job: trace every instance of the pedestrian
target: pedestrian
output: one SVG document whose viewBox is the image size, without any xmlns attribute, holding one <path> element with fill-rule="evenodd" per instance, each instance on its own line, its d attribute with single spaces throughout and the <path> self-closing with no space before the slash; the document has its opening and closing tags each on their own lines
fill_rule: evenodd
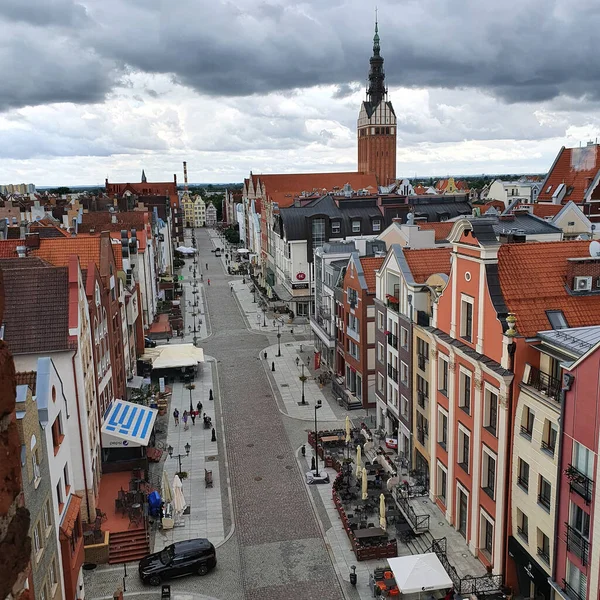
<svg viewBox="0 0 600 600">
<path fill-rule="evenodd" d="M 182 418 L 184 425 L 184 430 L 188 430 L 189 429 L 188 422 L 188 413 L 186 409 L 183 413 L 183 417 Z"/>
<path fill-rule="evenodd" d="M 208 270 L 209 269 L 208 264 L 208 263 L 205 264 L 206 270 Z"/>
<path fill-rule="evenodd" d="M 203 274 L 200 274 L 200 281 L 203 282 Z"/>
<path fill-rule="evenodd" d="M 174 409 L 173 415 L 175 423 L 175 427 L 179 425 L 179 412 L 177 408 Z"/>
<path fill-rule="evenodd" d="M 192 425 L 195 426 L 196 412 L 192 410 L 190 414 L 192 422 Z"/>
<path fill-rule="evenodd" d="M 230 289 L 232 296 L 234 291 L 233 285 L 232 283 L 230 286 Z"/>
<path fill-rule="evenodd" d="M 210 286 L 210 279 L 208 279 L 207 282 L 208 286 Z"/>
<path fill-rule="evenodd" d="M 203 405 L 201 401 L 200 400 L 197 404 L 196 409 L 197 407 L 197 415 L 199 416 L 202 412 Z"/>
</svg>

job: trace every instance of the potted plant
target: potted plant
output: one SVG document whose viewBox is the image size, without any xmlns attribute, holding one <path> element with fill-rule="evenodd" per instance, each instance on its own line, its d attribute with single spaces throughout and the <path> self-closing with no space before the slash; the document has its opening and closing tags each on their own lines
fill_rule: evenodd
<svg viewBox="0 0 600 600">
<path fill-rule="evenodd" d="M 569 465 L 564 471 L 565 475 L 569 481 L 574 481 L 580 483 L 584 481 L 585 476 L 581 473 L 573 466 Z"/>
<path fill-rule="evenodd" d="M 179 471 L 181 472 L 177 472 L 176 475 L 179 476 L 180 480 L 184 480 L 187 479 L 188 475 L 188 473 L 184 471 Z"/>
</svg>

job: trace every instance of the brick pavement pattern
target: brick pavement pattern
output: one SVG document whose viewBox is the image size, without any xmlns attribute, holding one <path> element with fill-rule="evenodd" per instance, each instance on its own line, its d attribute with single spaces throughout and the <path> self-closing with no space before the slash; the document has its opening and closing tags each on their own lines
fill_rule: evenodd
<svg viewBox="0 0 600 600">
<path fill-rule="evenodd" d="M 210 252 L 213 246 L 207 230 L 196 230 L 200 264 L 208 262 L 212 285 L 204 288 L 212 335 L 204 343 L 205 352 L 217 358 L 220 390 L 228 455 L 237 537 L 240 549 L 242 586 L 247 600 L 342 599 L 343 595 L 323 539 L 288 437 L 267 378 L 258 358 L 259 351 L 270 343 L 266 337 L 248 332 L 228 283 L 232 278 L 224 272 L 221 261 Z"/>
</svg>

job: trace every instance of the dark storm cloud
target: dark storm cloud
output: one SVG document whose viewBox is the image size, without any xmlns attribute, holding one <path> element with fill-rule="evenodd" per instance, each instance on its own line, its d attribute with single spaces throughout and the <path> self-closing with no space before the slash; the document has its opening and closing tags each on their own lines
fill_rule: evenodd
<svg viewBox="0 0 600 600">
<path fill-rule="evenodd" d="M 0 40 L 0 60 L 4 70 L 0 109 L 60 101 L 99 102 L 117 81 L 113 74 L 131 69 L 152 73 L 164 73 L 204 94 L 215 96 L 242 96 L 326 84 L 338 85 L 338 98 L 348 93 L 352 82 L 365 83 L 372 43 L 373 15 L 368 3 L 352 0 L 346 2 L 226 0 L 211 2 L 195 0 L 105 0 L 101 2 L 62 0 L 3 0 L 0 4 L 0 27 L 12 32 L 15 23 L 24 30 L 17 41 L 9 35 Z M 579 0 L 575 6 L 570 0 L 391 0 L 379 4 L 381 42 L 388 86 L 463 88 L 483 89 L 508 102 L 537 102 L 560 96 L 600 98 L 600 67 L 595 50 L 600 21 L 600 3 L 595 0 Z"/>
</svg>

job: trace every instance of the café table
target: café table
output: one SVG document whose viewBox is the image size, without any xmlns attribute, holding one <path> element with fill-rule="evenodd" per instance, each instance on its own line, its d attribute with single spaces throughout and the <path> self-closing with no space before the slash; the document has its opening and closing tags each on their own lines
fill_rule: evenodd
<svg viewBox="0 0 600 600">
<path fill-rule="evenodd" d="M 358 539 L 366 540 L 369 539 L 383 538 L 387 538 L 387 532 L 381 528 L 377 527 L 370 527 L 372 528 L 359 529 L 354 532 L 354 536 Z"/>
<path fill-rule="evenodd" d="M 322 443 L 328 443 L 333 442 L 340 441 L 345 438 L 337 435 L 334 436 L 327 436 L 319 437 L 319 442 Z"/>
</svg>

